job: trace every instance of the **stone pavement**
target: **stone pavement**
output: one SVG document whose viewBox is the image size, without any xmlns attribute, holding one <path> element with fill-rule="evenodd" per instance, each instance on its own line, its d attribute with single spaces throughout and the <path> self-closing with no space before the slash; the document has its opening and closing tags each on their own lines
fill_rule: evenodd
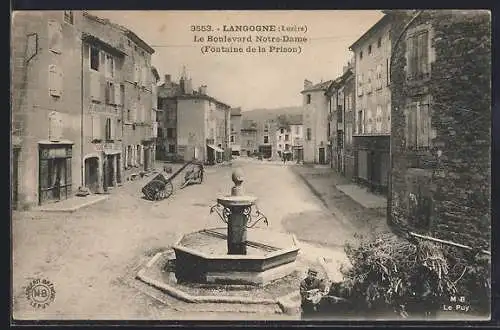
<svg viewBox="0 0 500 330">
<path fill-rule="evenodd" d="M 384 232 L 390 231 L 386 219 L 386 211 L 385 198 L 370 193 L 354 185 L 347 179 L 329 167 L 323 166 L 306 166 L 291 167 L 291 169 L 311 190 L 323 203 L 341 222 L 350 224 L 356 227 L 359 233 L 366 235 L 371 233 Z"/>
<path fill-rule="evenodd" d="M 65 212 L 70 213 L 89 206 L 106 200 L 110 196 L 105 194 L 92 194 L 84 197 L 74 196 L 68 199 L 40 206 L 33 208 L 33 211 L 54 212 Z"/>
<path fill-rule="evenodd" d="M 151 176 L 128 182 L 112 190 L 107 200 L 72 213 L 22 212 L 13 212 L 12 227 L 12 268 L 13 312 L 16 319 L 174 319 L 185 313 L 194 319 L 208 317 L 207 313 L 216 312 L 212 318 L 225 318 L 224 311 L 230 316 L 237 306 L 211 304 L 178 306 L 168 296 L 164 303 L 150 297 L 124 281 L 125 274 L 133 273 L 134 268 L 141 262 L 141 258 L 151 258 L 155 253 L 172 245 L 181 234 L 204 228 L 225 226 L 215 215 L 209 215 L 209 209 L 216 201 L 217 196 L 231 193 L 231 166 L 214 167 L 207 167 L 206 179 L 203 184 L 190 186 L 179 190 L 182 174 L 174 180 L 174 193 L 168 199 L 156 202 L 149 201 L 142 198 L 141 187 L 150 180 Z M 314 261 L 319 257 L 329 257 L 340 263 L 343 257 L 340 245 L 346 237 L 352 236 L 352 228 L 344 225 L 331 215 L 301 180 L 285 167 L 270 165 L 241 164 L 245 177 L 245 189 L 247 193 L 257 196 L 259 209 L 269 218 L 269 230 L 286 231 L 295 233 L 301 244 L 301 259 Z M 31 306 L 26 298 L 24 290 L 33 279 L 47 279 L 55 285 L 56 299 L 45 309 L 38 309 Z M 278 316 L 256 307 L 250 314 L 246 312 L 232 317 L 242 319 L 272 318 Z M 335 242 L 331 246 L 322 245 L 323 241 Z"/>
<path fill-rule="evenodd" d="M 336 188 L 350 197 L 355 201 L 360 204 L 365 208 L 370 209 L 383 209 L 387 207 L 387 198 L 379 195 L 374 194 L 368 191 L 368 189 L 355 184 L 349 184 L 345 185 L 337 185 Z"/>
</svg>

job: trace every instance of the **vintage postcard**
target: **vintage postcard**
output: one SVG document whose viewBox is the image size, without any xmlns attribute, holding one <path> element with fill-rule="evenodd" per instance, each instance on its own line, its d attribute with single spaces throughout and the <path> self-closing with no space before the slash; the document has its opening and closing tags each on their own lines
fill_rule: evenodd
<svg viewBox="0 0 500 330">
<path fill-rule="evenodd" d="M 491 13 L 484 10 L 346 10 L 293 11 L 14 11 L 11 24 L 11 90 L 12 322 L 27 320 L 414 320 L 490 320 L 491 281 Z"/>
</svg>

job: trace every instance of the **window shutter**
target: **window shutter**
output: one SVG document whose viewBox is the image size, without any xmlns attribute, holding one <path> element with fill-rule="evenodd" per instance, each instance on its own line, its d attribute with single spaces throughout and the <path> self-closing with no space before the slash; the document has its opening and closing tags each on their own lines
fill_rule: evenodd
<svg viewBox="0 0 500 330">
<path fill-rule="evenodd" d="M 114 100 L 116 105 L 122 105 L 121 98 L 120 89 L 120 85 L 116 84 L 114 84 Z"/>
<path fill-rule="evenodd" d="M 103 69 L 104 67 L 104 72 L 106 72 L 106 57 L 104 52 L 100 51 L 99 52 L 99 61 L 100 63 L 99 68 L 102 73 Z"/>
<path fill-rule="evenodd" d="M 138 83 L 138 68 L 137 64 L 134 64 L 134 81 L 132 82 L 137 83 Z"/>
<path fill-rule="evenodd" d="M 132 106 L 132 122 L 134 122 L 134 124 L 137 120 L 137 104 L 135 101 L 134 104 Z"/>
<path fill-rule="evenodd" d="M 62 49 L 62 27 L 60 23 L 56 21 L 52 20 L 48 20 L 48 30 L 49 48 L 52 52 L 60 54 Z"/>
<path fill-rule="evenodd" d="M 91 98 L 95 101 L 100 101 L 101 97 L 100 78 L 99 74 L 95 72 L 90 72 Z"/>
<path fill-rule="evenodd" d="M 101 139 L 102 139 L 101 127 L 101 123 L 100 118 L 98 115 L 94 115 L 91 117 L 92 123 L 92 139 L 96 140 Z"/>
<path fill-rule="evenodd" d="M 52 96 L 60 96 L 59 78 L 59 74 L 57 66 L 52 64 L 53 65 L 49 65 L 48 70 L 49 71 L 48 78 L 49 94 Z"/>
</svg>

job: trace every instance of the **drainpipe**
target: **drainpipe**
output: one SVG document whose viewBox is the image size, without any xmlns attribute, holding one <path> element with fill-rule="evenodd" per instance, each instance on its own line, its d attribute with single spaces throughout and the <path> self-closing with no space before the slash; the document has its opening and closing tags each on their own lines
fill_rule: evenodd
<svg viewBox="0 0 500 330">
<path fill-rule="evenodd" d="M 81 48 L 81 80 L 80 78 L 81 86 L 81 118 L 80 126 L 81 124 L 80 149 L 81 171 L 81 185 L 83 189 L 85 183 L 84 180 L 84 44 L 83 39 L 82 37 Z"/>
</svg>

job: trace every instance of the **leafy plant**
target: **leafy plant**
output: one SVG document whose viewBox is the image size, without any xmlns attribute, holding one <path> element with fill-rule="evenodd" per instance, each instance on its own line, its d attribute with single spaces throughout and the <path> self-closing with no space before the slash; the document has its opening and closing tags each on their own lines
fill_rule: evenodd
<svg viewBox="0 0 500 330">
<path fill-rule="evenodd" d="M 351 264 L 349 268 L 340 268 L 345 281 L 333 284 L 330 294 L 350 300 L 353 307 L 356 311 L 364 313 L 377 312 L 395 312 L 403 317 L 422 315 L 425 316 L 434 315 L 443 300 L 448 300 L 450 296 L 467 292 L 472 294 L 473 290 L 482 284 L 489 276 L 488 260 L 481 262 L 461 258 L 456 254 L 450 254 L 450 248 L 446 248 L 439 244 L 428 241 L 402 238 L 390 233 L 384 233 L 368 239 L 362 237 L 358 245 L 346 244 L 345 251 Z"/>
</svg>

